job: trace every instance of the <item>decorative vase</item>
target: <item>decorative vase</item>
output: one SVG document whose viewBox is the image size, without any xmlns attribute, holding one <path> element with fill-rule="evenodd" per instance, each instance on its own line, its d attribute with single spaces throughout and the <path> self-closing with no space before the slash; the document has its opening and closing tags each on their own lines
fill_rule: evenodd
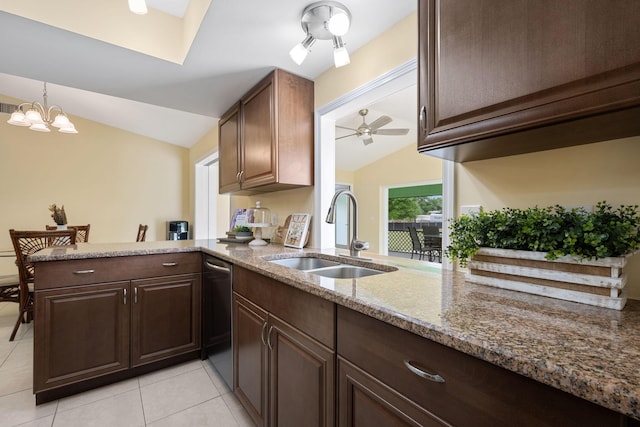
<svg viewBox="0 0 640 427">
<path fill-rule="evenodd" d="M 627 300 L 625 287 L 627 278 L 624 268 L 631 254 L 620 257 L 612 257 L 597 259 L 582 259 L 570 256 L 566 256 L 553 260 L 545 259 L 546 252 L 538 252 L 504 249 L 482 248 L 469 262 L 466 280 L 470 282 L 560 299 L 613 309 L 622 310 Z"/>
</svg>

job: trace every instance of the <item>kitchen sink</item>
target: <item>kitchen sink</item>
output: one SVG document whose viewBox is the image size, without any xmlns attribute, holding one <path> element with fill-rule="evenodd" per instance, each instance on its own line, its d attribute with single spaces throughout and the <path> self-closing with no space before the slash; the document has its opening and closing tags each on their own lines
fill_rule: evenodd
<svg viewBox="0 0 640 427">
<path fill-rule="evenodd" d="M 296 257 L 294 258 L 289 258 L 272 260 L 269 262 L 276 264 L 295 269 L 302 270 L 309 270 L 340 265 L 341 263 L 325 259 L 313 257 Z"/>
<path fill-rule="evenodd" d="M 322 268 L 311 271 L 309 271 L 310 273 L 330 278 L 341 279 L 357 278 L 380 274 L 384 273 L 384 271 L 372 269 L 371 268 L 341 264 L 333 267 Z"/>
<path fill-rule="evenodd" d="M 295 257 L 289 258 L 268 260 L 269 262 L 290 268 L 329 278 L 340 279 L 358 278 L 375 275 L 397 270 L 397 268 L 388 266 L 369 263 L 372 266 L 366 266 L 356 265 L 336 260 L 333 260 L 311 256 L 305 257 Z"/>
</svg>

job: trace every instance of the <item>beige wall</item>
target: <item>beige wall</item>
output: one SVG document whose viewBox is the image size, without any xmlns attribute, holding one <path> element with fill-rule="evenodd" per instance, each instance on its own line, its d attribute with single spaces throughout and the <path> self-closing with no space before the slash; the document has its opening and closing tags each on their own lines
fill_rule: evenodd
<svg viewBox="0 0 640 427">
<path fill-rule="evenodd" d="M 6 124 L 7 114 L 0 121 L 0 181 L 2 200 L 2 214 L 0 218 L 0 248 L 12 248 L 8 229 L 44 229 L 46 224 L 54 224 L 47 207 L 53 203 L 65 206 L 69 224 L 91 224 L 90 242 L 118 242 L 135 241 L 138 223 L 149 224 L 147 240 L 161 240 L 165 238 L 165 220 L 191 219 L 188 188 L 189 178 L 189 150 L 77 117 L 71 117 L 79 133 L 74 135 L 62 134 L 57 132 L 41 133 Z M 10 258 L 1 258 L 0 275 L 16 272 Z M 17 103 L 17 100 L 0 95 L 0 102 Z"/>
<path fill-rule="evenodd" d="M 637 163 L 640 158 L 640 137 L 624 139 L 488 160 L 457 164 L 455 168 L 456 209 L 462 205 L 479 204 L 485 209 L 498 209 L 506 206 L 520 208 L 560 204 L 564 206 L 594 205 L 599 201 L 605 200 L 614 206 L 621 204 L 634 205 L 640 203 L 640 168 Z M 628 269 L 629 281 L 627 286 L 630 298 L 640 299 L 640 254 L 632 258 Z"/>
<path fill-rule="evenodd" d="M 336 174 L 336 181 L 352 183 L 354 193 L 359 201 L 359 238 L 370 242 L 370 252 L 380 253 L 381 243 L 386 232 L 385 223 L 381 220 L 384 216 L 384 203 L 387 189 L 399 186 L 407 186 L 442 182 L 442 160 L 418 154 L 414 145 L 410 145 L 380 160 L 355 171 L 352 181 L 339 181 L 337 176 L 349 177 L 344 171 Z"/>
</svg>

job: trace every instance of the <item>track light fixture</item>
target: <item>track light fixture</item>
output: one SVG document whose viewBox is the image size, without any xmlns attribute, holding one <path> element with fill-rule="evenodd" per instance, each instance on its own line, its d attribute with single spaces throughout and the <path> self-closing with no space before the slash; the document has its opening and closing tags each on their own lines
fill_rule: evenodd
<svg viewBox="0 0 640 427">
<path fill-rule="evenodd" d="M 333 1 L 320 1 L 308 5 L 303 11 L 301 19 L 301 25 L 306 35 L 302 42 L 298 43 L 289 53 L 292 59 L 296 64 L 301 65 L 316 40 L 332 40 L 334 49 L 334 62 L 336 67 L 340 67 L 350 63 L 349 55 L 342 38 L 347 32 L 350 26 L 351 19 L 351 15 L 348 9 L 340 3 Z"/>
<path fill-rule="evenodd" d="M 7 123 L 17 126 L 28 126 L 30 130 L 42 132 L 50 132 L 50 126 L 58 128 L 59 132 L 66 133 L 78 133 L 73 124 L 69 119 L 60 106 L 56 105 L 48 106 L 47 101 L 47 90 L 45 81 L 43 93 L 43 104 L 36 102 L 19 104 Z"/>
</svg>

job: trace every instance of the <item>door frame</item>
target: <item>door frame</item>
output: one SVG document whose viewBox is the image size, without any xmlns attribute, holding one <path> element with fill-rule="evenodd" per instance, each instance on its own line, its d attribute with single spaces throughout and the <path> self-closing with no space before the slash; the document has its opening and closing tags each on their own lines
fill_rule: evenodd
<svg viewBox="0 0 640 427">
<path fill-rule="evenodd" d="M 353 104 L 364 105 L 389 95 L 401 89 L 417 83 L 417 59 L 414 58 L 358 88 L 317 109 L 315 113 L 315 161 L 314 214 L 315 218 L 324 218 L 328 209 L 335 190 L 335 120 L 354 109 Z M 442 176 L 443 192 L 443 218 L 453 218 L 454 182 L 454 163 L 443 159 L 443 172 Z M 313 245 L 321 249 L 335 247 L 335 232 L 332 224 L 328 224 L 324 221 L 313 221 Z M 443 226 L 443 247 L 449 244 L 448 228 Z M 452 270 L 452 264 L 443 256 L 443 268 Z"/>
</svg>

